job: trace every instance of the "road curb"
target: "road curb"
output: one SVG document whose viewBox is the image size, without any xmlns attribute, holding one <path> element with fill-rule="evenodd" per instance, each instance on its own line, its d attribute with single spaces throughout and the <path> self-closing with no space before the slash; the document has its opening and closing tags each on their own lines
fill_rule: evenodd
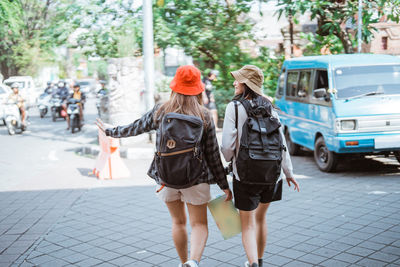
<svg viewBox="0 0 400 267">
<path fill-rule="evenodd" d="M 153 157 L 154 153 L 154 148 L 152 147 L 124 147 L 120 148 L 120 154 L 121 158 L 132 159 L 150 159 Z M 85 156 L 93 157 L 93 158 L 97 157 L 100 152 L 100 148 L 99 146 L 91 145 L 86 145 L 88 146 L 83 146 L 76 149 L 75 151 L 78 155 Z"/>
</svg>

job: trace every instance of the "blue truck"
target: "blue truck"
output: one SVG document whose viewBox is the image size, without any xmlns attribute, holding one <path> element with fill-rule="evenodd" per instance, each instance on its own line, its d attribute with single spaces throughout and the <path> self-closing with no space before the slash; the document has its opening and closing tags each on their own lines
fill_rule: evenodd
<svg viewBox="0 0 400 267">
<path fill-rule="evenodd" d="M 316 164 L 320 170 L 327 172 L 335 170 L 340 155 L 347 154 L 370 155 L 388 155 L 393 154 L 400 163 L 400 58 L 387 55 L 360 54 L 336 55 L 304 57 L 286 60 L 283 65 L 276 92 L 276 104 L 284 129 L 289 151 L 292 155 L 296 155 L 302 147 L 313 151 Z"/>
</svg>

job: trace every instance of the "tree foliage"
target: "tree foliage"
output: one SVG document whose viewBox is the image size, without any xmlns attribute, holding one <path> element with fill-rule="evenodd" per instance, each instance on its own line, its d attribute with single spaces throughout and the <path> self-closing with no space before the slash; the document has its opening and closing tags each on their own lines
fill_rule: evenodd
<svg viewBox="0 0 400 267">
<path fill-rule="evenodd" d="M 265 78 L 264 87 L 266 93 L 271 95 L 275 92 L 277 78 L 279 74 L 282 58 L 271 57 L 269 50 L 262 48 L 257 57 L 251 56 L 246 50 L 244 41 L 255 41 L 251 33 L 254 23 L 249 16 L 250 7 L 254 4 L 253 0 L 222 1 L 216 0 L 195 0 L 191 1 L 179 0 L 165 0 L 163 6 L 155 6 L 154 10 L 155 22 L 155 41 L 159 47 L 164 48 L 172 46 L 183 48 L 186 54 L 192 56 L 196 64 L 201 70 L 216 69 L 220 71 L 220 75 L 215 83 L 216 87 L 215 95 L 220 117 L 223 116 L 226 105 L 233 96 L 233 79 L 230 72 L 248 64 L 255 64 L 264 71 Z"/>
<path fill-rule="evenodd" d="M 77 22 L 77 26 L 84 30 L 77 38 L 77 42 L 75 46 L 82 48 L 85 56 L 96 56 L 104 58 L 132 56 L 140 54 L 142 38 L 142 21 L 139 10 L 132 7 L 133 1 L 116 1 L 94 0 L 90 0 L 80 4 L 80 13 L 76 14 Z"/>
<path fill-rule="evenodd" d="M 347 21 L 356 24 L 355 18 L 358 11 L 358 0 L 318 0 L 306 1 L 284 0 L 278 0 L 279 11 L 279 15 L 294 16 L 298 14 L 304 14 L 307 12 L 311 15 L 311 19 L 317 19 L 318 23 L 318 28 L 316 34 L 312 36 L 307 36 L 310 41 L 318 48 L 326 46 L 333 49 L 336 52 L 354 53 L 356 44 L 355 40 L 355 36 L 351 31 L 347 31 L 345 25 Z M 362 14 L 362 40 L 367 43 L 371 41 L 374 29 L 371 24 L 378 22 L 380 17 L 386 15 L 391 21 L 399 22 L 400 8 L 400 0 L 364 0 Z M 338 43 L 342 47 L 339 49 Z"/>
<path fill-rule="evenodd" d="M 0 62 L 2 74 L 6 77 L 19 74 L 27 74 L 34 75 L 39 68 L 37 67 L 44 62 L 53 60 L 56 56 L 53 51 L 54 48 L 65 43 L 69 35 L 73 31 L 72 24 L 68 21 L 68 16 L 73 5 L 69 4 L 67 0 L 0 0 L 0 31 Z"/>
</svg>

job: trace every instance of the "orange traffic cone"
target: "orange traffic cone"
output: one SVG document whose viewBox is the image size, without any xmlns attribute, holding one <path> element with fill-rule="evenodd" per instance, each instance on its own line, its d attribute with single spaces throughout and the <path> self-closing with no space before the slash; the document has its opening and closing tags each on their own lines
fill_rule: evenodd
<svg viewBox="0 0 400 267">
<path fill-rule="evenodd" d="M 103 131 L 99 130 L 99 134 L 100 152 L 97 158 L 93 174 L 97 176 L 97 178 L 102 180 L 107 179 L 113 179 L 126 177 L 130 177 L 130 171 L 123 162 L 120 156 L 120 144 L 118 139 L 106 136 Z"/>
</svg>

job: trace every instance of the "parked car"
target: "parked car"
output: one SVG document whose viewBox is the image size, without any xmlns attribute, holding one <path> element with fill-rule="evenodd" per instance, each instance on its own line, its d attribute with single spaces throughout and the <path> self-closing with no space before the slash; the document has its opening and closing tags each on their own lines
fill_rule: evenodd
<svg viewBox="0 0 400 267">
<path fill-rule="evenodd" d="M 0 122 L 4 124 L 5 126 L 5 122 L 4 107 L 5 103 L 8 97 L 11 93 L 12 92 L 10 88 L 7 86 L 3 84 L 0 84 Z"/>
<path fill-rule="evenodd" d="M 5 84 L 10 87 L 15 82 L 20 84 L 20 91 L 21 95 L 25 98 L 27 108 L 31 107 L 36 105 L 38 96 L 39 96 L 40 92 L 36 90 L 34 82 L 31 76 L 12 76 L 4 81 L 4 85 Z"/>
<path fill-rule="evenodd" d="M 90 93 L 96 93 L 96 80 L 92 79 L 82 79 L 77 81 L 77 82 L 80 86 L 80 90 L 87 95 Z"/>
<path fill-rule="evenodd" d="M 314 151 L 315 162 L 322 171 L 333 171 L 337 165 L 339 155 L 365 155 L 378 154 L 385 155 L 394 154 L 400 163 L 400 58 L 386 55 L 360 54 L 356 55 L 341 55 L 305 57 L 286 60 L 283 65 L 276 93 L 276 102 L 284 129 L 289 151 L 293 156 L 299 152 L 300 146 Z"/>
</svg>

